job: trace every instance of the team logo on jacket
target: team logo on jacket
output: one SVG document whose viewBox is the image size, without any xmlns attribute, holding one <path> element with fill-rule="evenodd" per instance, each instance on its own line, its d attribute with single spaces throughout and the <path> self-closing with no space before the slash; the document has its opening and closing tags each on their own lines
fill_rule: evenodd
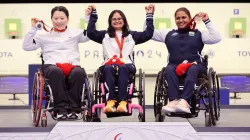
<svg viewBox="0 0 250 140">
<path fill-rule="evenodd" d="M 175 32 L 170 36 L 174 36 L 173 37 L 179 34 L 176 32 Z"/>
<path fill-rule="evenodd" d="M 129 39 L 127 37 L 124 41 L 124 43 L 130 42 L 129 41 Z"/>
<path fill-rule="evenodd" d="M 190 31 L 189 34 L 189 36 L 194 36 L 195 34 L 195 32 Z"/>
</svg>

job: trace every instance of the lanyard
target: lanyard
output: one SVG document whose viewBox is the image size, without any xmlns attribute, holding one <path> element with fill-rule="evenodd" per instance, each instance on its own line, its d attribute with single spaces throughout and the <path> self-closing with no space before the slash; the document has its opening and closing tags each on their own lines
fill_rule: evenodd
<svg viewBox="0 0 250 140">
<path fill-rule="evenodd" d="M 115 35 L 115 39 L 119 47 L 120 51 L 120 58 L 122 58 L 122 52 L 124 41 L 124 37 L 122 37 L 121 42 L 119 40 L 117 36 L 118 35 Z"/>
<path fill-rule="evenodd" d="M 49 27 L 50 29 L 50 27 L 41 20 L 40 22 L 43 24 L 43 29 L 48 32 L 49 32 L 45 26 Z M 67 29 L 57 30 L 59 29 L 53 29 L 53 28 L 50 30 L 54 30 L 56 32 L 63 32 Z"/>
<path fill-rule="evenodd" d="M 196 26 L 195 18 L 199 15 L 198 14 L 194 16 L 195 17 L 191 19 L 191 21 L 187 24 L 187 28 L 189 26 L 191 30 L 194 30 Z M 193 22 L 194 22 L 194 23 L 193 24 Z"/>
</svg>

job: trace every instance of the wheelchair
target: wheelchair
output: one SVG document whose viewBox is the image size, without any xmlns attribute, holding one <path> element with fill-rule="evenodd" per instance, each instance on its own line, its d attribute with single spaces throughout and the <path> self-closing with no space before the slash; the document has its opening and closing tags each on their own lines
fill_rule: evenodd
<svg viewBox="0 0 250 140">
<path fill-rule="evenodd" d="M 172 117 L 182 117 L 187 118 L 198 117 L 200 110 L 205 110 L 205 127 L 209 127 L 213 125 L 215 126 L 220 117 L 220 99 L 219 82 L 218 77 L 215 70 L 211 67 L 208 70 L 207 74 L 199 74 L 197 84 L 194 89 L 194 93 L 191 99 L 190 103 L 191 109 L 190 108 L 191 114 L 183 114 L 173 113 L 165 114 L 161 112 L 163 105 L 166 105 L 168 102 L 168 86 L 167 82 L 164 78 L 163 74 L 164 74 L 165 67 L 163 67 L 161 71 L 159 71 L 157 76 L 154 95 L 154 109 L 155 121 L 158 122 L 162 122 L 165 120 L 165 116 Z M 180 77 L 179 82 L 179 89 L 180 93 L 183 90 L 184 84 L 185 75 L 182 77 Z M 208 55 L 205 55 L 202 59 L 203 59 L 203 61 L 206 65 L 207 68 L 208 66 Z M 205 108 L 201 108 L 201 102 L 203 102 Z"/>
<path fill-rule="evenodd" d="M 129 84 L 127 88 L 128 94 L 127 103 L 128 112 L 107 112 L 105 113 L 107 118 L 117 117 L 124 116 L 131 116 L 132 114 L 132 109 L 136 107 L 139 111 L 139 113 L 138 118 L 140 122 L 145 122 L 145 72 L 142 71 L 142 69 L 139 69 L 139 78 L 138 89 L 135 84 L 136 79 L 136 75 L 135 73 L 130 75 L 130 80 Z M 100 66 L 97 70 L 93 75 L 92 88 L 92 96 L 93 98 L 92 103 L 93 101 L 91 113 L 92 115 L 92 122 L 101 122 L 101 115 L 102 111 L 104 114 L 104 109 L 106 105 L 108 91 L 104 84 L 104 75 L 103 70 L 104 66 Z M 117 70 L 115 75 L 114 75 L 116 79 L 115 90 L 115 94 L 118 95 L 118 78 L 117 80 L 118 75 Z M 132 98 L 138 98 L 138 103 L 140 104 L 132 104 Z M 133 54 L 133 61 L 134 59 L 134 52 Z M 117 108 L 118 104 L 116 104 Z"/>
<path fill-rule="evenodd" d="M 32 124 L 36 127 L 40 126 L 39 125 L 39 121 L 41 120 L 41 126 L 46 128 L 47 124 L 47 117 L 46 112 L 50 113 L 53 120 L 57 121 L 56 114 L 56 109 L 54 106 L 53 92 L 49 84 L 48 85 L 49 79 L 44 78 L 43 74 L 42 69 L 41 69 L 44 64 L 44 62 L 42 59 L 42 64 L 41 68 L 39 68 L 35 74 L 33 82 L 32 93 L 31 116 L 32 114 Z M 76 110 L 81 112 L 81 116 L 76 120 L 81 120 L 89 122 L 91 119 L 91 114 L 90 110 L 91 106 L 91 89 L 89 83 L 88 77 L 86 77 L 85 82 L 83 86 L 83 89 L 81 99 L 81 105 L 79 109 Z M 43 108 L 43 103 L 45 103 L 44 107 Z M 82 68 L 85 73 L 86 73 L 84 69 Z M 67 91 L 66 89 L 66 93 L 67 95 Z"/>
</svg>

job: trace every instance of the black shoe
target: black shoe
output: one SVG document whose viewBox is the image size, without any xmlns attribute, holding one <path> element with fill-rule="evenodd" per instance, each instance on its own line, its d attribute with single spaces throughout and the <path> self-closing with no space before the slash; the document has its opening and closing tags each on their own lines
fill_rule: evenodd
<svg viewBox="0 0 250 140">
<path fill-rule="evenodd" d="M 64 120 L 68 118 L 67 115 L 68 113 L 66 109 L 64 108 L 60 108 L 59 107 L 58 112 L 56 116 L 57 119 L 60 120 Z"/>
<path fill-rule="evenodd" d="M 72 112 L 66 116 L 70 119 L 78 119 L 78 118 L 80 114 L 79 114 L 75 112 Z"/>
<path fill-rule="evenodd" d="M 58 113 L 56 117 L 58 121 L 59 120 L 64 120 L 68 118 L 66 113 L 60 114 L 62 113 Z"/>
</svg>

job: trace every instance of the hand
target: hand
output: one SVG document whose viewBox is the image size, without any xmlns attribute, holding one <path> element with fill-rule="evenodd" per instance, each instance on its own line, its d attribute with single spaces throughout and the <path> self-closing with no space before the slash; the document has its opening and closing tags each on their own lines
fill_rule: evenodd
<svg viewBox="0 0 250 140">
<path fill-rule="evenodd" d="M 89 5 L 87 9 L 85 11 L 85 15 L 87 16 L 91 14 L 94 9 L 95 11 L 96 7 L 93 5 Z"/>
<path fill-rule="evenodd" d="M 88 16 L 90 15 L 92 11 L 91 8 L 88 7 L 85 11 L 85 15 Z"/>
<path fill-rule="evenodd" d="M 199 15 L 198 16 L 202 18 L 202 21 L 205 21 L 210 18 L 208 16 L 206 13 L 201 12 L 197 14 Z"/>
<path fill-rule="evenodd" d="M 92 11 L 96 9 L 95 5 L 90 5 L 87 7 L 91 9 L 91 11 Z"/>
<path fill-rule="evenodd" d="M 149 6 L 150 10 L 152 8 L 153 9 L 153 13 L 151 14 L 154 14 L 155 10 L 155 5 L 154 4 L 150 4 Z"/>
<path fill-rule="evenodd" d="M 40 21 L 40 20 L 36 18 L 32 18 L 31 21 L 32 27 L 35 27 L 36 23 Z"/>
<path fill-rule="evenodd" d="M 149 13 L 154 14 L 155 8 L 154 4 L 150 4 L 150 5 L 145 7 L 146 13 L 149 14 Z"/>
</svg>

